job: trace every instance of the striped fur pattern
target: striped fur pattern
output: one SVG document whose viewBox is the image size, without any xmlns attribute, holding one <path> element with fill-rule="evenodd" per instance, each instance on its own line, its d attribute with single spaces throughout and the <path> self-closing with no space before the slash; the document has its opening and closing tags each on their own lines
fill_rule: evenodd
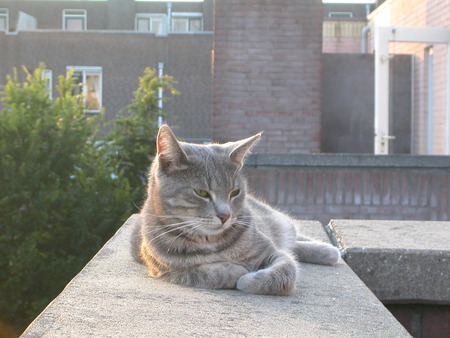
<svg viewBox="0 0 450 338">
<path fill-rule="evenodd" d="M 331 265 L 337 262 L 340 255 L 337 249 L 328 244 L 311 240 L 296 233 L 294 220 L 248 194 L 245 180 L 241 172 L 245 157 L 260 138 L 260 134 L 243 140 L 223 144 L 197 145 L 178 141 L 169 127 L 163 124 L 157 138 L 157 155 L 151 167 L 148 185 L 148 197 L 143 207 L 133 238 L 133 254 L 136 260 L 147 265 L 150 275 L 168 282 L 194 287 L 231 289 L 236 288 L 248 293 L 274 295 L 288 295 L 294 290 L 299 274 L 297 261 Z"/>
</svg>

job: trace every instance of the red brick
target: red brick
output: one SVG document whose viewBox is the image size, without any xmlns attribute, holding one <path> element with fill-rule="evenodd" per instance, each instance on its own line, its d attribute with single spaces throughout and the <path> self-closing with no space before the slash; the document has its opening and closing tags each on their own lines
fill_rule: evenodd
<svg viewBox="0 0 450 338">
<path fill-rule="evenodd" d="M 298 138 L 264 138 L 256 151 L 261 152 L 310 153 L 320 151 L 320 117 L 321 111 L 320 88 L 320 59 L 321 45 L 321 34 L 320 25 L 312 25 L 311 22 L 320 23 L 321 17 L 321 3 L 316 1 L 306 4 L 291 0 L 261 1 L 234 0 L 230 1 L 216 2 L 215 19 L 214 105 L 213 138 L 218 141 L 226 141 L 229 132 L 220 127 L 228 120 L 239 119 L 241 116 L 251 114 L 252 121 L 251 128 L 270 131 L 297 131 L 303 126 L 309 126 L 309 131 Z M 281 112 L 298 111 L 299 107 L 308 114 L 290 114 L 281 120 L 278 115 L 271 125 L 257 118 L 265 111 Z M 240 102 L 240 109 L 244 112 L 237 115 L 226 109 L 228 100 L 233 102 L 237 98 Z M 235 132 L 243 137 L 248 134 L 249 124 L 237 125 Z M 315 101 L 301 99 L 315 96 Z M 236 81 L 235 73 L 240 75 L 240 81 Z"/>
</svg>

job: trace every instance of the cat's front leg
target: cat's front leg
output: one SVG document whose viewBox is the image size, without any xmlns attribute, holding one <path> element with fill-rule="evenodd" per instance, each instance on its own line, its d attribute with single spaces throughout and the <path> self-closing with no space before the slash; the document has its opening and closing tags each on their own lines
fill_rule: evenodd
<svg viewBox="0 0 450 338">
<path fill-rule="evenodd" d="M 280 251 L 271 257 L 271 258 L 267 267 L 257 271 L 248 273 L 239 278 L 236 288 L 240 290 L 249 293 L 271 295 L 288 295 L 294 290 L 297 279 L 298 268 L 294 258 L 292 257 L 290 253 Z"/>
<path fill-rule="evenodd" d="M 249 272 L 246 268 L 237 264 L 226 262 L 218 262 L 216 263 L 203 264 L 184 270 L 174 271 L 163 274 L 160 278 L 169 282 L 192 287 L 215 289 L 235 289 L 237 282 L 240 277 Z"/>
<path fill-rule="evenodd" d="M 296 241 L 292 250 L 298 261 L 303 262 L 317 264 L 329 265 L 333 265 L 337 263 L 339 259 L 340 255 L 340 251 L 335 247 L 327 243 L 316 241 Z"/>
</svg>

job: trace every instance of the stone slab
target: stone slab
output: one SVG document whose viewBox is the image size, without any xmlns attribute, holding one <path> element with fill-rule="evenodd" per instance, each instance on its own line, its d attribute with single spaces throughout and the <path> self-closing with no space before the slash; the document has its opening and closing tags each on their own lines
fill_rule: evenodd
<svg viewBox="0 0 450 338">
<path fill-rule="evenodd" d="M 327 228 L 344 253 L 345 261 L 353 270 L 375 294 L 381 300 L 386 303 L 417 303 L 450 304 L 450 222 L 420 221 L 392 221 L 370 220 L 332 220 Z"/>
<path fill-rule="evenodd" d="M 238 336 L 291 337 L 410 337 L 407 332 L 343 261 L 333 267 L 305 264 L 301 266 L 302 277 L 294 295 L 283 297 L 251 295 L 234 290 L 208 290 L 183 287 L 163 282 L 149 277 L 144 266 L 134 262 L 130 254 L 129 239 L 138 216 L 133 215 L 81 272 L 69 283 L 65 289 L 37 318 L 24 333 L 23 337 L 182 337 L 234 337 Z M 299 222 L 305 235 L 323 231 L 319 222 Z"/>
</svg>

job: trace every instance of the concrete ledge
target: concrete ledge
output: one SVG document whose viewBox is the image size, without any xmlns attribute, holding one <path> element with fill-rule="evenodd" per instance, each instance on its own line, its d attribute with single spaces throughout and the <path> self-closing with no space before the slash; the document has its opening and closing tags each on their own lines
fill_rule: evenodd
<svg viewBox="0 0 450 338">
<path fill-rule="evenodd" d="M 332 267 L 304 264 L 302 268 L 303 277 L 294 296 L 279 297 L 251 295 L 233 290 L 210 290 L 187 288 L 158 281 L 147 276 L 145 267 L 133 261 L 129 251 L 129 239 L 138 216 L 134 214 L 90 262 L 67 286 L 64 290 L 25 331 L 23 337 L 83 337 L 88 336 L 103 337 L 107 336 L 122 337 L 153 336 L 177 337 L 200 336 L 226 337 L 233 336 L 303 336 L 328 337 L 332 336 L 409 337 L 408 333 L 385 308 L 344 262 Z M 305 235 L 327 238 L 319 222 L 301 221 L 300 226 Z"/>
<path fill-rule="evenodd" d="M 345 220 L 332 220 L 328 226 L 329 231 L 345 254 L 345 261 L 369 288 L 385 303 L 413 303 L 450 304 L 450 222 L 413 221 Z"/>
<path fill-rule="evenodd" d="M 304 168 L 311 167 L 321 167 L 334 169 L 337 168 L 400 168 L 431 169 L 435 171 L 450 169 L 450 158 L 446 156 L 412 155 L 403 155 L 399 154 L 393 155 L 383 155 L 383 156 L 367 154 L 300 154 L 296 155 L 278 154 L 251 154 L 246 161 L 246 166 L 268 168 L 273 167 L 278 169 L 284 167 L 300 167 Z"/>
</svg>

